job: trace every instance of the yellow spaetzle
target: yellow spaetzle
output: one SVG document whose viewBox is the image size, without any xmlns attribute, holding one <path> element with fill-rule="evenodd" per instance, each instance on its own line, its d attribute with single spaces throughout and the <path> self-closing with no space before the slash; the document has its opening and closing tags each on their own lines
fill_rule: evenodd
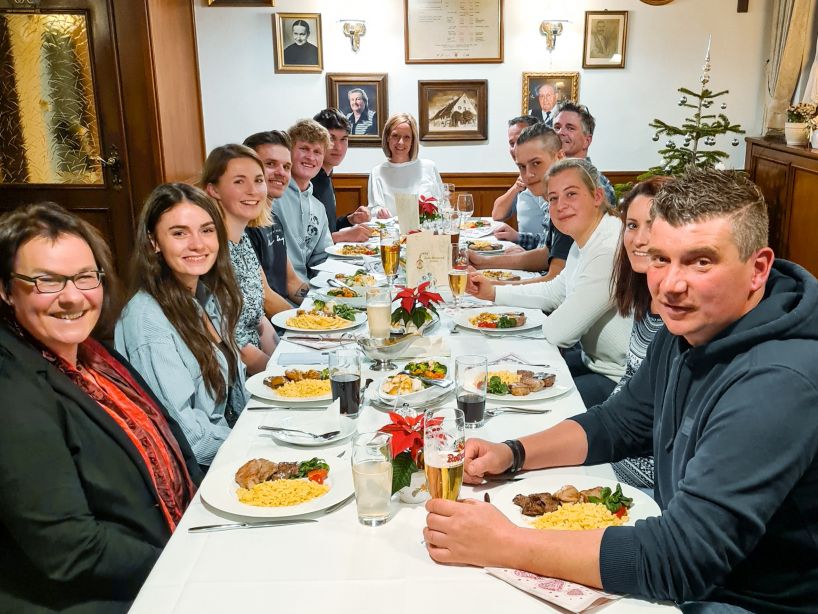
<svg viewBox="0 0 818 614">
<path fill-rule="evenodd" d="M 297 381 L 290 381 L 274 389 L 277 394 L 284 397 L 297 398 L 313 397 L 322 396 L 330 393 L 331 389 L 331 385 L 329 380 L 304 379 Z"/>
<path fill-rule="evenodd" d="M 329 330 L 342 328 L 349 325 L 351 321 L 335 316 L 331 316 L 308 312 L 306 312 L 286 319 L 286 325 L 289 327 L 313 330 Z"/>
<path fill-rule="evenodd" d="M 297 505 L 324 495 L 329 491 L 329 486 L 325 484 L 321 485 L 307 479 L 280 479 L 282 480 L 266 481 L 258 484 L 249 489 L 238 488 L 236 492 L 240 502 L 250 505 L 268 507 L 280 507 Z"/>
<path fill-rule="evenodd" d="M 575 504 L 564 504 L 554 511 L 542 515 L 533 520 L 531 524 L 534 528 L 541 529 L 570 530 L 584 530 L 623 525 L 629 520 L 627 514 L 620 518 L 611 513 L 604 505 L 593 503 L 577 503 Z"/>
</svg>

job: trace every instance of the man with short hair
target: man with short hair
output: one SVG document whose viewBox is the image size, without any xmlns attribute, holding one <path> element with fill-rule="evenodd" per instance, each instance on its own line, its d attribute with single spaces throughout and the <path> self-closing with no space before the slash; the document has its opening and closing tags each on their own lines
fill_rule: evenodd
<svg viewBox="0 0 818 614">
<path fill-rule="evenodd" d="M 371 237 L 371 230 L 362 224 L 370 220 L 370 213 L 368 207 L 360 206 L 352 213 L 346 216 L 337 216 L 335 194 L 331 176 L 335 167 L 342 163 L 348 150 L 350 129 L 349 121 L 336 108 L 327 108 L 315 115 L 313 119 L 328 130 L 331 145 L 324 157 L 322 167 L 312 181 L 314 196 L 324 204 L 332 236 L 334 242 L 365 242 Z"/>
<path fill-rule="evenodd" d="M 424 537 L 431 556 L 437 561 L 519 569 L 649 599 L 674 600 L 688 612 L 814 612 L 818 594 L 818 385 L 818 281 L 799 265 L 775 258 L 767 244 L 768 218 L 763 195 L 742 173 L 693 168 L 666 185 L 654 199 L 647 279 L 653 301 L 666 326 L 657 333 L 639 370 L 618 393 L 604 403 L 541 432 L 502 444 L 473 439 L 465 444 L 465 481 L 479 484 L 484 476 L 525 469 L 612 462 L 632 455 L 655 454 L 655 497 L 663 515 L 629 525 L 582 531 L 534 531 L 518 528 L 488 503 L 431 500 Z"/>
<path fill-rule="evenodd" d="M 579 105 L 569 100 L 557 107 L 553 127 L 562 140 L 564 153 L 566 158 L 584 158 L 591 162 L 588 151 L 592 141 L 595 128 L 595 120 L 585 105 Z M 603 189 L 611 206 L 615 208 L 617 203 L 614 189 L 611 183 L 604 175 L 600 174 Z"/>
<path fill-rule="evenodd" d="M 298 19 L 293 22 L 291 29 L 293 42 L 284 49 L 283 56 L 285 65 L 318 65 L 318 48 L 313 44 L 308 41 L 311 32 L 309 23 L 302 19 Z"/>
<path fill-rule="evenodd" d="M 272 226 L 248 228 L 244 231 L 249 238 L 264 273 L 266 282 L 264 308 L 268 317 L 281 311 L 291 308 L 292 304 L 300 304 L 309 290 L 309 285 L 297 275 L 288 258 L 284 231 L 278 217 L 272 213 Z M 291 176 L 291 141 L 285 132 L 273 130 L 253 134 L 246 138 L 243 144 L 256 152 L 264 165 L 268 194 L 268 201 L 271 208 L 273 201 L 281 197 L 289 184 Z"/>
<path fill-rule="evenodd" d="M 518 229 L 528 232 L 537 232 L 528 226 L 528 222 L 532 219 L 539 224 L 538 214 L 542 211 L 543 207 L 533 195 L 526 191 L 526 185 L 520 175 L 507 192 L 497 198 L 494 203 L 492 211 L 493 220 L 504 221 L 516 213 L 518 217 Z M 514 117 L 508 121 L 508 128 L 507 132 L 509 151 L 512 161 L 516 164 L 514 149 L 518 138 L 522 131 L 536 123 L 536 119 L 530 115 Z"/>
<path fill-rule="evenodd" d="M 529 109 L 529 115 L 551 127 L 555 116 L 553 112 L 557 101 L 557 92 L 554 86 L 548 83 L 543 83 L 537 90 L 538 109 Z"/>
<path fill-rule="evenodd" d="M 346 117 L 350 124 L 350 133 L 354 135 L 377 135 L 377 121 L 376 112 L 370 109 L 367 92 L 360 88 L 353 88 L 348 91 L 348 98 L 351 111 Z"/>
<path fill-rule="evenodd" d="M 327 130 L 312 119 L 302 119 L 295 124 L 287 131 L 292 143 L 292 177 L 283 195 L 273 203 L 273 211 L 281 221 L 285 233 L 288 256 L 297 274 L 303 278 L 308 278 L 314 275 L 312 268 L 327 259 L 326 248 L 333 244 L 325 207 L 312 193 L 311 181 L 322 167 L 324 156 L 330 145 L 330 139 Z"/>
</svg>

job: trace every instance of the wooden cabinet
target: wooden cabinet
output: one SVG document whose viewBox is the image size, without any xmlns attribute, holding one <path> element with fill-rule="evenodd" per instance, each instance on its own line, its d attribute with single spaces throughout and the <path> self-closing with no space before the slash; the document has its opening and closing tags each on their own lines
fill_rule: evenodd
<svg viewBox="0 0 818 614">
<path fill-rule="evenodd" d="M 787 146 L 782 139 L 747 138 L 747 145 L 745 167 L 751 179 L 759 186 L 767 201 L 770 220 L 770 245 L 777 255 L 802 265 L 814 275 L 818 274 L 818 151 L 805 147 Z"/>
</svg>

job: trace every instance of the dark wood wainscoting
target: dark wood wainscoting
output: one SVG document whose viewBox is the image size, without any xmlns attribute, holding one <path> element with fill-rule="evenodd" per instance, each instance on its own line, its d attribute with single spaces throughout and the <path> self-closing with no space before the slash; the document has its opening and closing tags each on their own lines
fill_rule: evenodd
<svg viewBox="0 0 818 614">
<path fill-rule="evenodd" d="M 499 172 L 488 172 L 486 173 L 442 173 L 443 182 L 454 183 L 458 192 L 467 192 L 473 194 L 475 205 L 475 216 L 490 216 L 495 199 L 507 191 L 517 177 L 517 173 Z M 367 174 L 335 174 L 333 178 L 339 215 L 351 213 L 358 205 L 367 203 Z M 618 171 L 604 173 L 613 184 L 631 182 L 644 171 Z"/>
</svg>

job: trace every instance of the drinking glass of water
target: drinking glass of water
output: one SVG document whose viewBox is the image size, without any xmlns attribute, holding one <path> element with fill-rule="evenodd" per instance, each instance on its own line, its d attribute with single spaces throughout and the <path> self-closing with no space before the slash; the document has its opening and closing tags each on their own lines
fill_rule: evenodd
<svg viewBox="0 0 818 614">
<path fill-rule="evenodd" d="M 340 398 L 340 414 L 354 417 L 358 414 L 360 402 L 361 378 L 361 357 L 357 349 L 342 348 L 329 353 L 328 364 L 333 401 Z"/>
<path fill-rule="evenodd" d="M 455 363 L 455 379 L 457 403 L 458 408 L 464 412 L 466 428 L 476 428 L 482 426 L 485 421 L 484 416 L 485 410 L 488 366 L 486 357 L 481 355 L 463 355 L 456 358 Z"/>
<path fill-rule="evenodd" d="M 380 526 L 389 519 L 389 506 L 392 492 L 391 435 L 383 432 L 366 432 L 357 434 L 353 441 L 351 458 L 355 496 L 359 523 L 368 526 Z"/>
<path fill-rule="evenodd" d="M 368 287 L 366 290 L 366 299 L 367 319 L 370 337 L 378 339 L 389 339 L 391 330 L 391 311 L 392 301 L 390 287 Z"/>
<path fill-rule="evenodd" d="M 472 194 L 468 193 L 462 193 L 457 195 L 457 210 L 461 219 L 461 223 L 473 215 L 474 211 L 474 202 Z"/>
</svg>

